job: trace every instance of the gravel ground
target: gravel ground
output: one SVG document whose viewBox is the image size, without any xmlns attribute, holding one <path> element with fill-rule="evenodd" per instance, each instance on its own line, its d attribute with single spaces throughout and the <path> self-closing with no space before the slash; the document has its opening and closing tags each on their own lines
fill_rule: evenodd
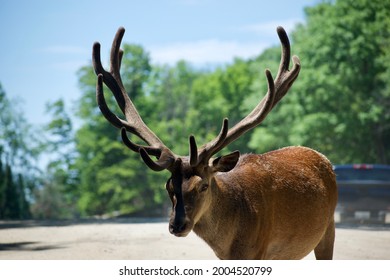
<svg viewBox="0 0 390 280">
<path fill-rule="evenodd" d="M 215 255 L 205 242 L 192 233 L 184 238 L 177 238 L 168 233 L 168 221 L 138 220 L 114 220 L 112 221 L 61 222 L 38 222 L 34 221 L 18 222 L 0 221 L 0 259 L 49 260 L 63 259 L 68 260 L 95 260 L 148 259 L 216 259 Z M 336 238 L 334 259 L 345 260 L 365 260 L 369 259 L 378 260 L 390 260 L 390 226 L 365 226 L 338 226 L 336 230 Z M 310 253 L 305 259 L 314 259 L 314 254 Z"/>
</svg>

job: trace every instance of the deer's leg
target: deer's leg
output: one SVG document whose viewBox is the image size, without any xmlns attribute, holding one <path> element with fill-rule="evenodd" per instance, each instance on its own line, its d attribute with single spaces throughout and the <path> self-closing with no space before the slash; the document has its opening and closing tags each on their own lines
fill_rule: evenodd
<svg viewBox="0 0 390 280">
<path fill-rule="evenodd" d="M 332 220 L 329 224 L 327 229 L 324 235 L 319 243 L 315 248 L 314 250 L 315 256 L 317 260 L 329 260 L 333 259 L 333 253 L 335 237 L 335 224 L 333 218 Z"/>
</svg>

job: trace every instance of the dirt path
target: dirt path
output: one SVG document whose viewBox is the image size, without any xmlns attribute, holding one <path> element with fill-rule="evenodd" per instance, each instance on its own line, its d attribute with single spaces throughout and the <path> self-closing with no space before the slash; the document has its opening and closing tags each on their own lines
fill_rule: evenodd
<svg viewBox="0 0 390 280">
<path fill-rule="evenodd" d="M 134 259 L 216 259 L 215 255 L 205 242 L 192 233 L 187 238 L 178 238 L 169 234 L 167 222 L 152 222 L 132 223 L 126 220 L 124 221 L 75 223 L 42 223 L 32 222 L 16 223 L 0 222 L 0 259 L 38 259 L 42 260 L 55 259 L 101 259 L 105 260 Z M 338 227 L 336 231 L 336 239 L 334 259 L 390 259 L 390 227 L 370 227 L 342 228 Z M 306 259 L 314 259 L 314 255 L 310 254 Z"/>
</svg>

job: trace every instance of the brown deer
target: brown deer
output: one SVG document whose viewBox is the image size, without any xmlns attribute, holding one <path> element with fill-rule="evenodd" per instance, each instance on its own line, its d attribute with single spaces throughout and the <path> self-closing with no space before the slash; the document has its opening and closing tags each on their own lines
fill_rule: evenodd
<svg viewBox="0 0 390 280">
<path fill-rule="evenodd" d="M 288 147 L 258 155 L 252 154 L 241 155 L 238 151 L 213 159 L 214 155 L 243 134 L 261 123 L 272 109 L 285 95 L 299 74 L 300 64 L 298 57 L 292 56 L 294 66 L 289 71 L 290 51 L 290 44 L 286 33 L 282 27 L 278 27 L 277 31 L 282 47 L 281 61 L 275 82 L 269 70 L 265 71 L 268 84 L 268 92 L 251 113 L 228 130 L 228 118 L 223 120 L 221 131 L 217 137 L 198 149 L 194 136 L 189 136 L 189 156 L 180 156 L 173 153 L 144 123 L 125 90 L 121 80 L 120 68 L 123 51 L 119 49 L 125 30 L 121 27 L 115 36 L 110 55 L 110 71 L 104 70 L 100 57 L 100 43 L 95 43 L 93 47 L 93 66 L 98 77 L 96 89 L 98 106 L 106 119 L 120 130 L 124 144 L 133 151 L 139 153 L 146 165 L 154 171 L 167 170 L 172 174 L 165 185 L 173 205 L 168 229 L 174 236 L 185 237 L 192 230 L 206 242 L 220 259 L 302 259 L 314 249 L 316 259 L 332 259 L 335 235 L 334 212 L 337 200 L 337 189 L 332 165 L 325 156 L 311 149 L 303 147 Z M 103 94 L 103 82 L 109 87 L 126 119 L 121 119 L 109 110 Z M 133 142 L 126 136 L 128 131 L 144 141 L 148 145 L 140 145 Z"/>
</svg>

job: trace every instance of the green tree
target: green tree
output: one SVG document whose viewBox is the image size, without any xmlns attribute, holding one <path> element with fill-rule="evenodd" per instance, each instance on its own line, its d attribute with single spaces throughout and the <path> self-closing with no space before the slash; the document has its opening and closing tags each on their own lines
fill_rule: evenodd
<svg viewBox="0 0 390 280">
<path fill-rule="evenodd" d="M 18 174 L 16 181 L 18 188 L 17 187 L 18 193 L 18 203 L 20 212 L 19 217 L 21 219 L 27 219 L 31 218 L 30 204 L 27 199 L 27 195 L 25 190 L 27 189 L 24 178 L 21 174 Z"/>
<path fill-rule="evenodd" d="M 348 0 L 340 0 L 333 2 L 325 2 L 311 8 L 306 8 L 307 24 L 299 27 L 294 34 L 295 50 L 302 56 L 304 68 L 297 86 L 299 97 L 303 104 L 302 121 L 294 127 L 300 134 L 299 139 L 302 143 L 316 147 L 328 154 L 333 161 L 340 162 L 372 162 L 385 163 L 389 161 L 390 129 L 389 125 L 390 119 L 389 106 L 390 102 L 389 77 L 386 73 L 390 44 L 390 1 Z"/>
<path fill-rule="evenodd" d="M 19 219 L 20 217 L 19 196 L 18 198 L 17 186 L 14 182 L 11 166 L 8 163 L 5 168 L 4 181 L 4 211 L 4 217 L 2 218 L 9 219 Z"/>
<path fill-rule="evenodd" d="M 188 153 L 188 138 L 190 134 L 194 132 L 193 128 L 188 117 L 190 109 L 193 105 L 192 101 L 190 97 L 193 88 L 193 84 L 200 74 L 184 61 L 180 61 L 172 67 L 167 65 L 163 66 L 154 66 L 150 76 L 146 85 L 146 92 L 150 109 L 142 112 L 141 116 L 146 119 L 149 118 L 148 124 L 153 131 L 162 139 L 164 143 L 172 149 L 178 154 L 184 154 Z"/>
<path fill-rule="evenodd" d="M 218 69 L 212 73 L 205 73 L 194 81 L 190 95 L 191 106 L 188 113 L 187 124 L 191 133 L 195 135 L 197 142 L 201 145 L 214 138 L 220 131 L 223 118 L 228 116 L 226 100 L 223 95 L 220 82 L 223 71 L 222 69 Z M 187 148 L 188 146 L 188 140 L 187 142 Z"/>
<path fill-rule="evenodd" d="M 2 154 L 2 148 L 0 145 L 0 218 L 1 220 L 4 216 L 5 202 L 5 173 L 3 169 Z"/>
<path fill-rule="evenodd" d="M 64 100 L 60 99 L 46 104 L 46 112 L 52 115 L 51 121 L 44 127 L 46 138 L 42 147 L 42 153 L 49 159 L 44 174 L 41 179 L 41 186 L 34 191 L 35 201 L 32 210 L 34 217 L 47 219 L 72 218 L 77 217 L 78 213 L 76 205 L 78 197 L 76 173 L 73 168 L 75 158 L 73 129 L 70 117 L 66 111 Z"/>
<path fill-rule="evenodd" d="M 227 117 L 229 120 L 229 127 L 232 127 L 249 113 L 248 109 L 243 104 L 243 100 L 253 93 L 252 85 L 256 76 L 257 72 L 253 65 L 251 60 L 247 61 L 236 58 L 232 64 L 217 69 L 211 73 L 205 73 L 194 81 L 190 97 L 191 105 L 189 112 L 188 124 L 190 128 L 195 134 L 199 143 L 205 143 L 216 137 L 221 128 L 222 120 Z M 247 143 L 250 138 L 251 133 L 247 133 L 231 144 L 227 149 L 232 150 L 238 149 L 242 152 L 248 152 Z M 254 108 L 252 102 L 250 110 Z"/>
<path fill-rule="evenodd" d="M 16 109 L 17 101 L 10 101 L 7 97 L 0 83 L 0 170 L 0 218 L 15 219 L 25 218 L 29 217 L 29 207 L 27 198 L 27 194 L 34 188 L 34 180 L 37 170 L 34 166 L 35 162 L 36 151 L 32 145 L 36 140 L 30 128 L 21 111 Z"/>
<path fill-rule="evenodd" d="M 262 151 L 287 145 L 305 145 L 316 149 L 324 153 L 335 163 L 365 162 L 389 163 L 390 127 L 390 95 L 389 86 L 390 76 L 388 71 L 390 47 L 390 1 L 344 0 L 336 1 L 325 1 L 306 9 L 307 21 L 294 31 L 292 49 L 301 59 L 302 69 L 299 77 L 288 94 L 267 118 L 261 127 L 257 129 L 250 142 L 250 146 L 258 151 Z M 272 57 L 276 50 L 269 49 L 260 58 Z M 264 88 L 264 84 L 253 86 Z M 279 58 L 274 57 L 275 65 Z"/>
<path fill-rule="evenodd" d="M 259 127 L 244 135 L 229 146 L 229 150 L 238 149 L 242 152 L 252 151 L 260 153 L 289 145 L 305 145 L 323 152 L 335 163 L 354 162 L 388 162 L 390 148 L 389 71 L 387 66 L 390 62 L 389 37 L 389 1 L 339 0 L 320 3 L 313 7 L 306 9 L 307 23 L 300 25 L 292 35 L 292 52 L 300 56 L 302 67 L 300 75 L 288 94 Z M 126 45 L 122 65 L 122 76 L 125 87 L 140 114 L 146 123 L 175 153 L 183 155 L 188 154 L 188 136 L 193 133 L 200 145 L 214 138 L 219 132 L 223 118 L 228 116 L 230 127 L 247 115 L 267 92 L 267 84 L 263 69 L 269 68 L 275 77 L 277 73 L 281 54 L 279 46 L 269 48 L 253 60 L 235 59 L 234 63 L 209 71 L 195 70 L 183 60 L 172 66 L 151 66 L 147 52 L 139 46 Z M 82 128 L 76 132 L 77 157 L 75 164 L 79 180 L 79 206 L 84 215 L 100 215 L 116 211 L 120 214 L 140 214 L 163 213 L 168 201 L 163 186 L 166 173 L 151 172 L 134 152 L 128 151 L 121 142 L 118 131 L 107 122 L 98 110 L 95 99 L 96 76 L 89 65 L 79 71 L 80 86 L 83 92 L 77 111 L 83 122 Z M 118 116 L 122 115 L 108 89 L 104 89 L 108 105 Z M 140 140 L 130 136 L 135 143 Z"/>
<path fill-rule="evenodd" d="M 29 175 L 35 171 L 34 165 L 37 153 L 33 144 L 37 142 L 35 136 L 32 131 L 33 127 L 29 125 L 22 112 L 18 107 L 19 103 L 17 100 L 9 100 L 1 84 L 0 85 L 0 144 L 3 148 L 2 156 L 12 165 L 23 171 L 24 174 Z"/>
</svg>

